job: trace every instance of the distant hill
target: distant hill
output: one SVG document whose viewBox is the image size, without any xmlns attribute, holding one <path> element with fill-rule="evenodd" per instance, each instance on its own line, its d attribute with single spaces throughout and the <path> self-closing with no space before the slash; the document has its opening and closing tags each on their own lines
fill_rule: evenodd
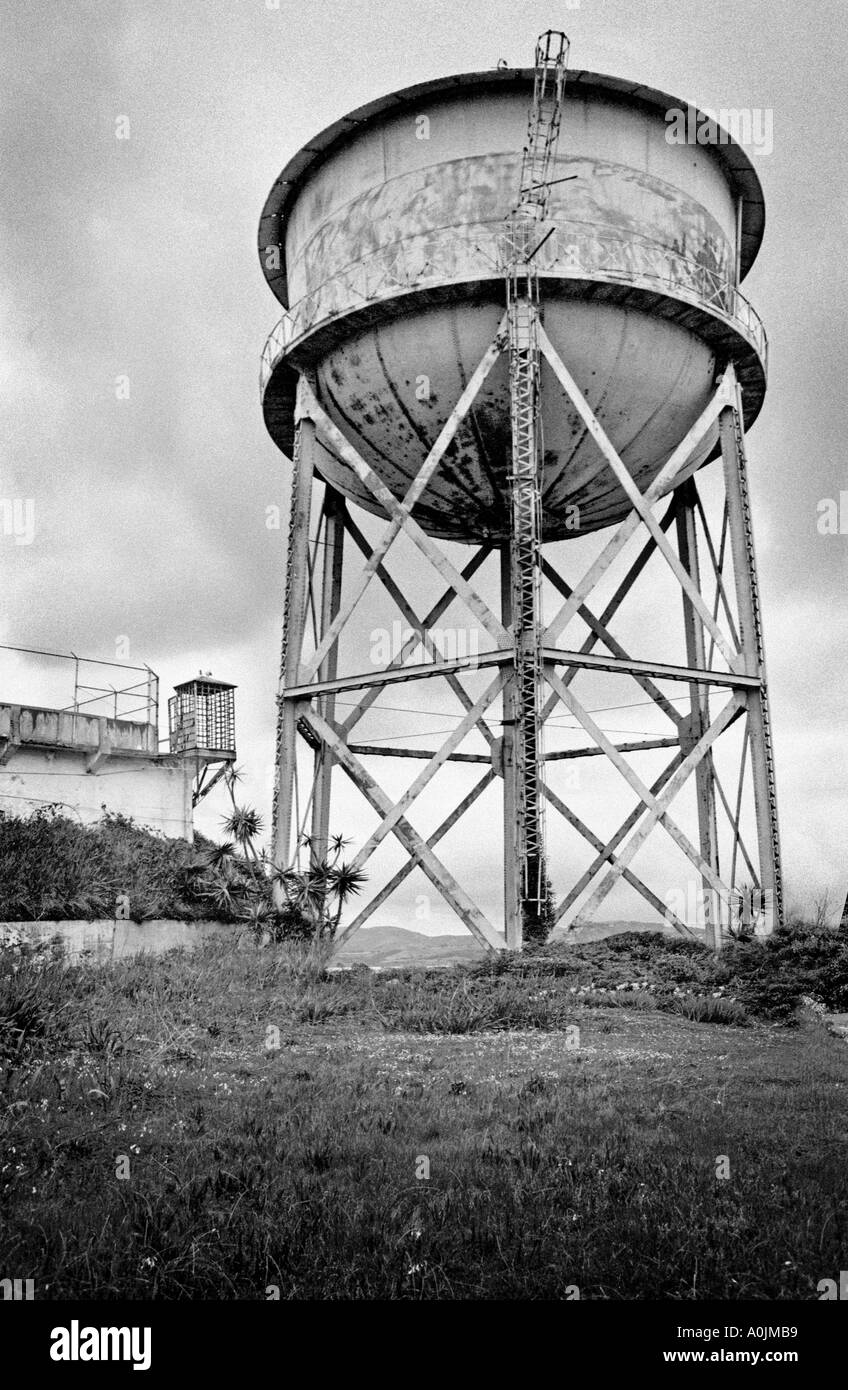
<svg viewBox="0 0 848 1390">
<path fill-rule="evenodd" d="M 392 925 L 382 925 L 358 931 L 343 945 L 334 957 L 334 965 L 366 964 L 373 967 L 390 968 L 424 965 L 452 965 L 482 960 L 487 953 L 470 934 L 430 936 Z M 555 932 L 551 940 L 560 941 L 570 940 L 577 944 L 599 940 L 628 931 L 659 931 L 673 934 L 668 926 L 638 921 L 597 922 L 568 932 Z"/>
<path fill-rule="evenodd" d="M 343 945 L 334 957 L 333 963 L 339 965 L 364 964 L 386 968 L 393 968 L 417 965 L 454 965 L 483 959 L 486 952 L 470 934 L 431 936 L 390 925 L 381 925 L 359 931 Z"/>
<path fill-rule="evenodd" d="M 630 932 L 642 933 L 649 932 L 657 932 L 676 937 L 680 935 L 671 926 L 664 922 L 647 922 L 639 920 L 620 920 L 612 921 L 591 922 L 584 925 L 579 925 L 565 932 L 555 928 L 550 940 L 562 942 L 570 940 L 576 944 L 591 942 Z"/>
</svg>

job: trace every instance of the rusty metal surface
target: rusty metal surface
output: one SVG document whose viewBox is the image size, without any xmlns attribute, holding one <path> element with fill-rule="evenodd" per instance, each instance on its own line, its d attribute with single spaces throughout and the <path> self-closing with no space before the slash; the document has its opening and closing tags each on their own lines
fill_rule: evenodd
<svg viewBox="0 0 848 1390">
<path fill-rule="evenodd" d="M 405 492 L 497 327 L 501 308 L 494 304 L 443 306 L 370 329 L 325 356 L 317 370 L 318 395 L 329 416 L 398 496 Z M 707 403 L 717 368 L 712 351 L 685 329 L 636 310 L 571 300 L 546 303 L 545 326 L 631 472 L 643 488 Z M 414 514 L 431 533 L 459 538 L 505 537 L 508 532 L 508 474 L 510 455 L 510 424 L 507 361 L 504 356 L 492 371 L 459 434 Z M 630 508 L 626 499 L 545 365 L 542 371 L 543 483 L 544 533 L 547 538 L 572 536 L 610 523 Z M 346 468 L 325 451 L 319 465 L 321 473 L 360 504 L 371 508 L 374 500 Z M 415 388 L 422 373 L 429 377 L 429 397 L 419 400 Z M 714 442 L 711 436 L 694 462 L 703 462 Z"/>
<path fill-rule="evenodd" d="M 423 128 L 411 106 L 378 108 L 326 147 L 319 162 L 306 160 L 285 208 L 285 281 L 293 304 L 267 343 L 261 371 L 266 423 L 282 449 L 289 447 L 292 421 L 291 369 L 314 372 L 318 396 L 331 419 L 398 496 L 405 491 L 492 338 L 504 306 L 499 241 L 517 191 L 526 109 L 526 86 L 518 81 L 496 90 L 427 90 Z M 645 487 L 703 409 L 721 359 L 731 356 L 747 389 L 746 418 L 755 417 L 765 389 L 766 340 L 761 321 L 735 284 L 735 188 L 716 150 L 670 145 L 659 106 L 587 88 L 571 94 L 564 121 L 566 156 L 557 161 L 554 178 L 577 177 L 553 187 L 539 267 L 546 329 L 639 485 Z M 509 400 L 505 360 L 498 365 L 414 515 L 431 534 L 474 541 L 507 534 L 506 475 L 509 453 Z M 630 507 L 554 383 L 543 376 L 545 538 L 566 537 L 613 523 Z M 372 510 L 372 499 L 349 469 L 323 448 L 318 470 L 354 501 Z M 690 463 L 698 467 L 715 448 L 711 435 Z"/>
<path fill-rule="evenodd" d="M 308 230 L 293 219 L 287 251 L 288 279 L 293 305 L 359 264 L 378 258 L 387 261 L 402 248 L 414 273 L 423 274 L 434 246 L 444 260 L 451 239 L 457 244 L 457 274 L 463 273 L 470 254 L 497 265 L 496 240 L 514 204 L 520 171 L 520 157 L 512 153 L 452 160 L 397 176 L 390 181 L 367 189 L 322 216 Z M 646 172 L 598 159 L 571 158 L 556 160 L 551 177 L 570 181 L 552 188 L 547 218 L 563 230 L 565 242 L 605 234 L 619 240 L 638 240 L 673 259 L 698 265 L 727 282 L 733 270 L 733 246 L 719 219 L 698 200 Z M 554 270 L 557 258 L 546 244 L 544 266 Z M 355 305 L 341 298 L 333 307 L 340 312 Z"/>
<path fill-rule="evenodd" d="M 290 216 L 303 188 L 333 156 L 374 127 L 379 127 L 379 144 L 383 144 L 386 126 L 400 116 L 408 120 L 452 102 L 460 102 L 467 108 L 489 99 L 513 96 L 521 103 L 525 114 L 534 76 L 532 68 L 457 74 L 393 92 L 359 108 L 316 135 L 287 164 L 275 182 L 264 207 L 259 227 L 259 250 L 263 271 L 276 296 L 287 307 L 290 303 L 285 255 L 276 259 L 266 253 L 284 245 Z M 689 147 L 688 152 L 693 168 L 714 167 L 720 177 L 742 201 L 741 270 L 744 279 L 761 245 L 765 219 L 762 189 L 755 170 L 744 149 L 731 139 L 710 149 Z M 625 79 L 578 70 L 568 74 L 568 101 L 596 107 L 617 104 L 628 108 L 631 117 L 644 112 L 659 120 L 671 109 L 686 107 L 686 103 L 671 95 Z M 491 137 L 481 144 L 480 153 L 510 147 Z M 381 180 L 395 175 L 383 153 L 384 164 Z M 572 117 L 569 127 L 573 137 L 576 123 Z M 596 156 L 601 152 L 595 148 L 588 153 Z M 513 148 L 522 149 L 521 140 Z"/>
</svg>

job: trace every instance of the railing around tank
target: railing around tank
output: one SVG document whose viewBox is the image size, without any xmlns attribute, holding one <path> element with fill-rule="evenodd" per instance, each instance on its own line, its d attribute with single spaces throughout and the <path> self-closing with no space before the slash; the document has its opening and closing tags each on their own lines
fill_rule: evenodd
<svg viewBox="0 0 848 1390">
<path fill-rule="evenodd" d="M 503 228 L 485 224 L 464 228 L 462 233 L 450 228 L 412 238 L 378 250 L 329 277 L 285 313 L 267 341 L 262 355 L 260 385 L 263 392 L 280 356 L 312 328 L 325 321 L 388 298 L 421 289 L 471 280 L 493 278 L 502 273 Z M 679 299 L 717 315 L 744 336 L 767 367 L 768 344 L 764 325 L 751 304 L 722 270 L 685 256 L 672 248 L 636 234 L 624 235 L 604 227 L 558 222 L 547 236 L 541 224 L 537 264 L 540 278 L 593 279 L 608 283 L 622 282 Z"/>
</svg>

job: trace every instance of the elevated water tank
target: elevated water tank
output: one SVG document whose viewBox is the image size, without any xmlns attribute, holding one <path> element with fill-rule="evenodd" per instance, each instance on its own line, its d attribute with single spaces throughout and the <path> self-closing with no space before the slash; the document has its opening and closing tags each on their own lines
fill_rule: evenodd
<svg viewBox="0 0 848 1390">
<path fill-rule="evenodd" d="M 286 455 L 293 447 L 297 373 L 309 372 L 326 413 L 398 498 L 404 494 L 496 331 L 505 303 L 499 239 L 517 198 L 533 71 L 500 70 L 441 79 L 395 93 L 350 114 L 315 138 L 290 161 L 271 190 L 260 224 L 260 256 L 267 279 L 286 312 L 266 345 L 262 367 L 263 409 L 268 430 Z M 547 224 L 556 226 L 537 256 L 544 327 L 642 491 L 707 404 L 721 363 L 732 359 L 742 385 L 746 427 L 760 410 L 765 388 L 766 342 L 761 322 L 738 288 L 760 245 L 765 214 L 760 183 L 744 151 L 731 140 L 713 145 L 671 144 L 666 113 L 686 105 L 654 90 L 609 77 L 580 71 L 569 75 Z M 470 542 L 507 536 L 510 421 L 506 357 L 491 374 L 413 515 L 434 536 Z M 544 361 L 542 396 L 544 539 L 564 538 L 612 524 L 626 516 L 630 504 Z M 365 509 L 379 511 L 369 491 L 319 436 L 318 472 Z M 715 430 L 689 459 L 692 472 L 716 452 Z"/>
</svg>

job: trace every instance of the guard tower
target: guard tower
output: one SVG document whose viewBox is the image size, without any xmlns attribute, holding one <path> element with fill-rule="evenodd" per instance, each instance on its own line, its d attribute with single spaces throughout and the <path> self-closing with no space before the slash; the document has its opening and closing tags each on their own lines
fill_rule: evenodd
<svg viewBox="0 0 848 1390">
<path fill-rule="evenodd" d="M 196 805 L 226 773 L 236 758 L 234 699 L 236 686 L 213 678 L 211 674 L 201 672 L 198 676 L 175 687 L 175 693 L 169 700 L 169 729 L 170 751 L 194 757 L 196 765 L 192 804 Z"/>
</svg>

